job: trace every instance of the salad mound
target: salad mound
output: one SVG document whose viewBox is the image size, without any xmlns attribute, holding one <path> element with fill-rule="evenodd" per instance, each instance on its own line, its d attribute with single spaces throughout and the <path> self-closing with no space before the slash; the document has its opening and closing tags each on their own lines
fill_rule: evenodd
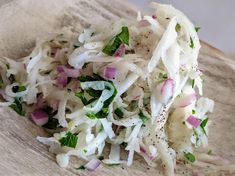
<svg viewBox="0 0 235 176">
<path fill-rule="evenodd" d="M 113 22 L 94 25 L 78 34 L 67 28 L 61 32 L 38 41 L 36 47 L 30 55 L 17 61 L 6 58 L 0 60 L 1 73 L 0 80 L 0 91 L 1 99 L 0 106 L 8 106 L 22 116 L 29 116 L 32 121 L 53 133 L 52 137 L 37 137 L 37 140 L 49 146 L 49 151 L 56 154 L 56 160 L 61 167 L 68 167 L 70 156 L 75 156 L 89 162 L 81 168 L 93 171 L 102 163 L 110 165 L 123 164 L 132 165 L 134 154 L 142 156 L 148 165 L 155 167 L 156 161 L 160 159 L 167 175 L 174 175 L 175 162 L 183 164 L 194 163 L 201 157 L 194 152 L 195 148 L 208 146 L 208 120 L 207 113 L 213 111 L 214 102 L 207 98 L 202 97 L 202 88 L 203 76 L 198 66 L 197 59 L 200 47 L 197 30 L 184 14 L 175 9 L 171 6 L 152 3 L 152 7 L 157 11 L 153 16 L 143 16 L 139 13 L 136 21 L 127 21 L 123 19 Z M 108 158 L 101 157 L 105 146 L 111 147 Z M 120 156 L 120 150 L 125 150 L 129 155 L 125 158 Z"/>
</svg>

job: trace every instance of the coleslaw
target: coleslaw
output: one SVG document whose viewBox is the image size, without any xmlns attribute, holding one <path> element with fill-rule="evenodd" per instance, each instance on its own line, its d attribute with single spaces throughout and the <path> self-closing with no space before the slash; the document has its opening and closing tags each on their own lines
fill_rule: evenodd
<svg viewBox="0 0 235 176">
<path fill-rule="evenodd" d="M 53 133 L 52 137 L 37 137 L 37 140 L 49 146 L 49 151 L 56 154 L 56 160 L 61 167 L 68 167 L 70 155 L 89 162 L 81 168 L 93 171 L 102 163 L 110 165 L 123 164 L 132 165 L 134 154 L 142 156 L 149 166 L 156 166 L 156 160 L 160 160 L 167 176 L 174 175 L 175 162 L 194 163 L 198 159 L 204 157 L 193 152 L 195 148 L 208 146 L 208 113 L 213 111 L 214 102 L 207 98 L 202 97 L 202 88 L 203 76 L 198 66 L 197 60 L 200 47 L 200 43 L 195 27 L 184 14 L 169 5 L 151 3 L 152 7 L 156 10 L 156 14 L 152 16 L 143 16 L 139 13 L 136 21 L 127 21 L 123 19 L 113 22 L 94 25 L 78 34 L 67 28 L 61 32 L 38 41 L 36 47 L 30 55 L 17 61 L 6 58 L 0 59 L 0 93 L 2 100 L 0 106 L 8 106 L 14 110 L 20 115 L 28 115 L 33 122 Z M 104 147 L 110 147 L 109 157 L 100 159 L 103 153 Z M 128 154 L 127 159 L 120 156 L 120 150 L 125 150 Z"/>
</svg>

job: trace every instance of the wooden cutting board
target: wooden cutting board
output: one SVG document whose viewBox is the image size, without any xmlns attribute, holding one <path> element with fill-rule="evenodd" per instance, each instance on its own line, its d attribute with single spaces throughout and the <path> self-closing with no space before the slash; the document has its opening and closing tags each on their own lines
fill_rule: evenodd
<svg viewBox="0 0 235 176">
<path fill-rule="evenodd" d="M 5 56 L 16 59 L 26 55 L 34 45 L 36 39 L 56 30 L 60 29 L 64 26 L 72 26 L 75 31 L 78 31 L 92 23 L 98 23 L 102 20 L 110 20 L 117 19 L 121 17 L 132 19 L 136 17 L 136 8 L 126 2 L 117 0 L 55 0 L 51 1 L 45 0 L 0 0 L 0 57 Z M 48 136 L 45 132 L 25 118 L 17 116 L 14 112 L 6 108 L 0 108 L 0 176 L 13 176 L 17 175 L 30 176 L 43 176 L 66 175 L 70 176 L 79 175 L 84 176 L 88 175 L 105 176 L 110 176 L 127 175 L 131 176 L 147 175 L 151 176 L 162 175 L 161 171 L 155 168 L 149 168 L 146 163 L 137 156 L 135 164 L 131 167 L 121 166 L 112 167 L 102 166 L 95 172 L 88 172 L 75 169 L 80 166 L 83 162 L 72 157 L 70 166 L 66 169 L 62 169 L 55 163 L 55 156 L 49 153 L 47 147 L 36 141 L 35 136 Z M 204 95 L 215 100 L 215 111 L 210 117 L 211 121 L 210 126 L 209 143 L 213 152 L 226 156 L 231 160 L 235 161 L 235 91 L 235 62 L 220 51 L 203 42 L 199 60 L 201 69 L 205 75 Z M 185 175 L 192 175 L 191 170 L 184 170 Z M 208 175 L 218 175 L 221 173 L 212 173 Z M 179 170 L 179 175 L 182 175 L 182 170 Z"/>
</svg>

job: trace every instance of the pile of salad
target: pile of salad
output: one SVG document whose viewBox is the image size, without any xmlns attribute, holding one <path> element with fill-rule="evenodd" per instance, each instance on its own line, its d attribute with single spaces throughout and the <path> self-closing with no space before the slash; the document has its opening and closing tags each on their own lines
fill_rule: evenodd
<svg viewBox="0 0 235 176">
<path fill-rule="evenodd" d="M 153 3 L 152 7 L 157 10 L 154 16 L 143 16 L 139 13 L 136 21 L 127 21 L 123 19 L 111 23 L 105 22 L 98 25 L 93 25 L 78 34 L 67 28 L 58 33 L 38 41 L 35 48 L 30 55 L 17 61 L 6 58 L 0 59 L 0 95 L 1 99 L 0 106 L 8 106 L 21 116 L 27 116 L 37 125 L 41 126 L 51 133 L 53 137 L 37 137 L 37 140 L 49 146 L 49 151 L 56 154 L 56 160 L 61 167 L 68 167 L 70 156 L 75 156 L 88 162 L 80 168 L 93 171 L 102 163 L 110 165 L 124 164 L 131 165 L 135 154 L 142 156 L 148 165 L 155 167 L 160 159 L 166 175 L 173 176 L 176 163 L 199 163 L 200 157 L 211 161 L 216 157 L 212 156 L 195 155 L 194 149 L 203 146 L 207 146 L 208 140 L 208 120 L 207 113 L 212 112 L 214 103 L 211 99 L 202 97 L 202 89 L 203 75 L 198 66 L 197 59 L 200 47 L 197 32 L 200 28 L 193 25 L 184 14 L 170 6 Z M 104 146 L 110 148 L 110 152 L 107 157 L 103 157 Z M 120 156 L 121 149 L 129 154 L 125 157 Z"/>
</svg>

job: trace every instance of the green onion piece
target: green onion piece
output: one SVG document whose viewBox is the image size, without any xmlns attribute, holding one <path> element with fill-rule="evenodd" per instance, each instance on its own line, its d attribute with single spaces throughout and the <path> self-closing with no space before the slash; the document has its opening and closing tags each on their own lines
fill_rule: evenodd
<svg viewBox="0 0 235 176">
<path fill-rule="evenodd" d="M 73 148 L 75 148 L 77 143 L 78 137 L 69 131 L 69 132 L 66 133 L 65 137 L 62 137 L 59 141 L 62 147 L 63 146 L 67 146 Z"/>
<path fill-rule="evenodd" d="M 122 26 L 122 31 L 117 35 L 113 37 L 103 49 L 102 52 L 108 55 L 112 56 L 122 43 L 123 44 L 129 45 L 129 32 L 128 27 L 124 26 L 123 28 Z"/>
<path fill-rule="evenodd" d="M 188 152 L 186 153 L 184 153 L 184 157 L 189 161 L 192 163 L 196 161 L 196 158 L 195 157 L 192 153 Z"/>
</svg>

